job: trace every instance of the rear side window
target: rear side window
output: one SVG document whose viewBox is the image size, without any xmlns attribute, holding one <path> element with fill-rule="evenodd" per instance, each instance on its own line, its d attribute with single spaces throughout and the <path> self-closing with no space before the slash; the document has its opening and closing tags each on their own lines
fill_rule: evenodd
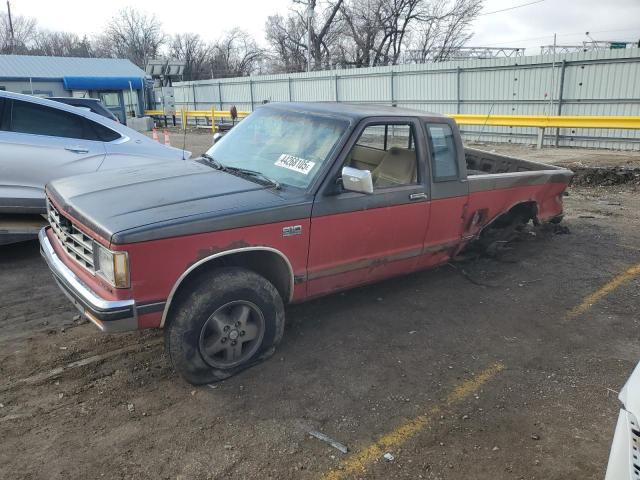
<svg viewBox="0 0 640 480">
<path fill-rule="evenodd" d="M 110 142 L 117 139 L 121 138 L 120 134 L 102 125 L 87 119 L 85 119 L 89 127 L 89 131 L 95 135 L 95 138 L 86 138 L 89 139 L 93 139 L 105 142 Z"/>
<path fill-rule="evenodd" d="M 13 100 L 10 115 L 5 114 L 4 118 L 8 120 L 9 130 L 14 132 L 58 137 L 100 141 L 110 141 L 120 138 L 119 134 L 95 122 L 89 120 L 82 116 L 61 110 L 29 102 Z"/>
<path fill-rule="evenodd" d="M 451 127 L 447 124 L 427 124 L 430 144 L 431 156 L 431 163 L 433 174 L 433 178 L 435 182 L 457 180 L 459 177 L 456 146 L 455 141 Z"/>
</svg>

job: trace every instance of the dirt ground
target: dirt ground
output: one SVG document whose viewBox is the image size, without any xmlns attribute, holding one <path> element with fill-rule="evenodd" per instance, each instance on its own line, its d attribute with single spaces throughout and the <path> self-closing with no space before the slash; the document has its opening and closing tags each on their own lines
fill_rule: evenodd
<svg viewBox="0 0 640 480">
<path fill-rule="evenodd" d="M 33 242 L 0 248 L 0 477 L 8 479 L 190 479 L 337 478 L 348 472 L 347 478 L 502 479 L 602 479 L 619 406 L 616 394 L 640 357 L 640 280 L 631 280 L 579 315 L 568 315 L 588 295 L 640 260 L 640 198 L 638 185 L 608 187 L 574 187 L 565 199 L 567 235 L 535 230 L 498 257 L 466 261 L 289 307 L 284 339 L 274 358 L 214 387 L 191 387 L 172 372 L 163 353 L 161 332 L 149 331 L 106 336 L 80 319 L 54 283 Z M 586 155 L 605 161 L 636 162 L 639 155 L 583 150 L 537 150 L 513 146 L 521 157 L 571 162 Z M 313 428 L 348 446 L 347 455 L 308 434 Z M 365 470 L 349 471 L 350 459 L 373 451 Z M 188 134 L 187 148 L 204 150 L 208 135 Z M 391 433 L 388 450 L 370 450 L 372 442 Z M 407 421 L 416 426 L 411 435 L 397 429 Z M 482 373 L 495 364 L 505 367 L 484 378 Z M 487 379 L 471 392 L 468 382 Z M 382 453 L 393 454 L 393 461 L 383 460 Z"/>
</svg>

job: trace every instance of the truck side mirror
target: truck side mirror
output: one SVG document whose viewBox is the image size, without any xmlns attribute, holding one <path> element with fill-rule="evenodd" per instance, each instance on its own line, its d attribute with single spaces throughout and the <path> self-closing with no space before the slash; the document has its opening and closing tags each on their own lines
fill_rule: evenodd
<svg viewBox="0 0 640 480">
<path fill-rule="evenodd" d="M 372 175 L 369 170 L 362 170 L 345 166 L 342 170 L 342 184 L 345 190 L 362 193 L 373 194 L 373 184 Z"/>
<path fill-rule="evenodd" d="M 216 144 L 223 136 L 223 134 L 219 132 L 217 132 L 213 134 L 213 144 Z"/>
</svg>

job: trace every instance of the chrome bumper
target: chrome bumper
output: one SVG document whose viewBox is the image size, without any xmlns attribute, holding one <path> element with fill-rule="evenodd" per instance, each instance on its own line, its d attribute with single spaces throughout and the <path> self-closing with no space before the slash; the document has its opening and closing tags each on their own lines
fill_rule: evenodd
<svg viewBox="0 0 640 480">
<path fill-rule="evenodd" d="M 135 300 L 107 300 L 100 297 L 79 279 L 60 259 L 53 248 L 46 233 L 47 227 L 39 231 L 39 236 L 41 254 L 52 272 L 57 283 L 65 294 L 84 316 L 94 323 L 101 331 L 109 333 L 136 330 L 138 326 Z"/>
</svg>

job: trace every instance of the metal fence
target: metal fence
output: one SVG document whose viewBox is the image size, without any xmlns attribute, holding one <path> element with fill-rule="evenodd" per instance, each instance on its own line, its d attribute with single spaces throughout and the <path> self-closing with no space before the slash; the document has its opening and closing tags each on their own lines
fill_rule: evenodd
<svg viewBox="0 0 640 480">
<path fill-rule="evenodd" d="M 174 84 L 176 107 L 195 110 L 228 109 L 234 104 L 238 110 L 252 110 L 263 102 L 290 101 L 351 102 L 393 105 L 445 114 L 607 116 L 640 116 L 640 49 L 626 49 L 595 52 L 465 61 L 341 70 L 182 82 Z M 545 131 L 544 145 L 640 150 L 640 130 L 576 128 L 550 128 Z M 494 142 L 536 143 L 536 128 L 483 125 L 463 125 L 462 131 L 467 140 Z"/>
</svg>

